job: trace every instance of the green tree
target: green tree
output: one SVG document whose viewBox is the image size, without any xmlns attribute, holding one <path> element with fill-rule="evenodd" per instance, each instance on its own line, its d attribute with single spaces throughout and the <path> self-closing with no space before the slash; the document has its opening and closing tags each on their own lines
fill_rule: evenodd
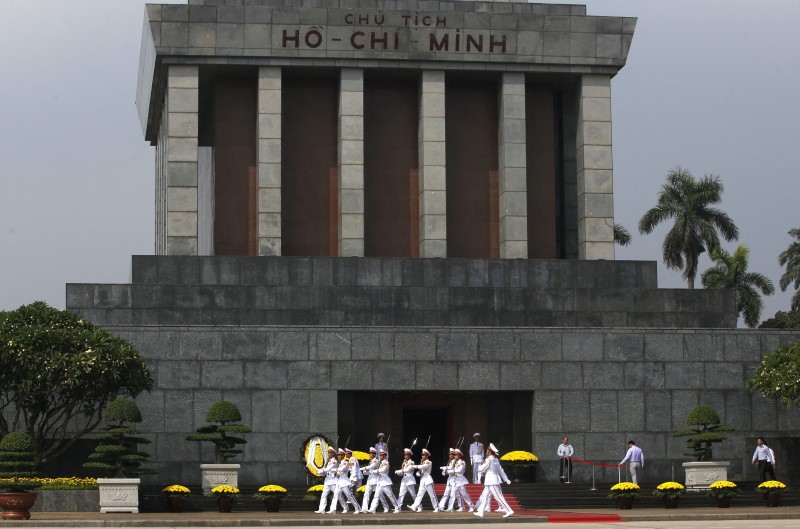
<svg viewBox="0 0 800 529">
<path fill-rule="evenodd" d="M 140 432 L 128 424 L 142 423 L 142 414 L 133 400 L 122 398 L 118 398 L 109 403 L 102 416 L 106 422 L 101 428 L 102 432 L 95 435 L 95 439 L 100 441 L 93 452 L 89 457 L 90 461 L 84 464 L 84 468 L 99 470 L 110 478 L 132 478 L 156 472 L 152 469 L 141 468 L 142 463 L 147 461 L 149 454 L 137 450 L 137 445 L 150 443 L 149 439 L 139 436 Z"/>
<path fill-rule="evenodd" d="M 791 311 L 800 312 L 800 228 L 790 229 L 788 234 L 795 239 L 779 256 L 779 264 L 786 267 L 786 271 L 782 275 L 779 283 L 782 291 L 786 290 L 791 283 L 796 291 L 792 298 L 791 307 Z"/>
<path fill-rule="evenodd" d="M 759 328 L 768 328 L 791 329 L 800 329 L 800 312 L 792 311 L 788 312 L 778 311 L 774 316 L 763 321 L 759 326 Z"/>
<path fill-rule="evenodd" d="M 621 246 L 626 246 L 630 245 L 632 240 L 632 236 L 626 228 L 620 224 L 614 222 L 613 227 L 613 237 L 615 243 Z"/>
<path fill-rule="evenodd" d="M 712 251 L 720 246 L 719 234 L 727 241 L 738 240 L 738 229 L 728 215 L 722 211 L 711 206 L 720 202 L 724 187 L 719 177 L 707 175 L 698 181 L 688 170 L 678 167 L 668 172 L 666 182 L 659 192 L 656 206 L 647 211 L 639 221 L 639 233 L 649 234 L 661 223 L 674 218 L 674 224 L 668 232 L 662 245 L 664 263 L 667 267 L 682 271 L 690 289 L 694 288 L 700 254 L 706 251 Z"/>
<path fill-rule="evenodd" d="M 727 289 L 735 291 L 736 307 L 738 314 L 743 317 L 746 325 L 751 328 L 758 325 L 763 305 L 761 295 L 772 295 L 775 290 L 771 281 L 765 275 L 755 272 L 748 272 L 749 260 L 749 248 L 745 245 L 739 245 L 732 255 L 720 247 L 712 251 L 711 259 L 716 264 L 701 274 L 701 282 L 704 287 L 710 289 Z"/>
<path fill-rule="evenodd" d="M 719 416 L 712 406 L 704 405 L 698 405 L 688 414 L 687 424 L 697 428 L 689 428 L 673 433 L 673 437 L 688 437 L 687 442 L 688 451 L 684 455 L 696 457 L 698 461 L 711 461 L 713 457 L 712 450 L 713 443 L 723 442 L 728 437 L 721 432 L 734 431 L 733 427 L 722 425 Z"/>
<path fill-rule="evenodd" d="M 145 363 L 129 343 L 84 320 L 77 314 L 52 308 L 41 301 L 0 313 L 0 436 L 16 430 L 27 432 L 34 441 L 37 465 L 47 463 L 66 451 L 82 436 L 94 430 L 100 422 L 102 411 L 110 400 L 120 395 L 133 397 L 152 388 L 153 380 Z"/>
<path fill-rule="evenodd" d="M 781 347 L 773 352 L 767 354 L 756 371 L 747 383 L 749 389 L 757 392 L 767 398 L 774 400 L 787 407 L 800 404 L 800 341 Z"/>
<path fill-rule="evenodd" d="M 186 440 L 197 441 L 208 441 L 214 444 L 215 454 L 215 464 L 223 464 L 243 451 L 236 449 L 236 445 L 244 445 L 247 441 L 242 438 L 229 435 L 231 433 L 248 433 L 252 430 L 248 426 L 236 423 L 241 420 L 241 415 L 236 405 L 228 401 L 218 401 L 211 406 L 206 415 L 206 422 L 211 423 L 220 423 L 203 425 L 196 428 L 197 433 L 187 436 Z"/>
</svg>

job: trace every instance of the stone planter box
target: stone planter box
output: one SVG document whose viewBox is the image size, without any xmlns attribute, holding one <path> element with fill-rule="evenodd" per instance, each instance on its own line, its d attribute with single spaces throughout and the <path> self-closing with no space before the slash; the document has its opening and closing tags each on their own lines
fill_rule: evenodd
<svg viewBox="0 0 800 529">
<path fill-rule="evenodd" d="M 35 492 L 39 494 L 37 501 L 31 510 L 33 512 L 98 512 L 100 507 L 99 502 L 99 490 L 39 490 Z"/>
<path fill-rule="evenodd" d="M 229 485 L 238 488 L 238 472 L 240 468 L 240 464 L 200 464 L 202 476 L 202 489 L 204 495 L 209 495 L 211 489 L 219 485 Z"/>
<path fill-rule="evenodd" d="M 682 464 L 686 474 L 685 485 L 687 489 L 708 489 L 710 484 L 716 481 L 728 479 L 728 469 L 730 466 L 730 462 L 724 461 L 722 462 L 686 462 Z"/>
<path fill-rule="evenodd" d="M 138 491 L 140 483 L 140 479 L 136 478 L 101 478 L 97 480 L 99 488 L 99 501 L 101 513 L 115 513 L 119 512 L 134 513 L 138 513 L 138 508 L 139 502 Z"/>
</svg>

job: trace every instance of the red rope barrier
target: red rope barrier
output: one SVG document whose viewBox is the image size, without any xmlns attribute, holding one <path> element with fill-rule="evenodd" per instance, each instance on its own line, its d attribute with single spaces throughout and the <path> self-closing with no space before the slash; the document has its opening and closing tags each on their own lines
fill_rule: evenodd
<svg viewBox="0 0 800 529">
<path fill-rule="evenodd" d="M 619 468 L 624 467 L 624 465 L 616 464 L 607 464 L 594 462 L 580 459 L 572 457 L 568 458 L 565 458 L 571 461 L 578 462 L 583 464 L 604 467 L 615 468 Z"/>
</svg>

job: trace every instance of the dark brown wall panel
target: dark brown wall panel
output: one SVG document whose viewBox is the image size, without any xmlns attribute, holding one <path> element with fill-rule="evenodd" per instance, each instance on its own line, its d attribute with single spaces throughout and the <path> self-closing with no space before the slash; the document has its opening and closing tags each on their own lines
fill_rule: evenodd
<svg viewBox="0 0 800 529">
<path fill-rule="evenodd" d="M 413 227 L 419 220 L 412 217 L 417 210 L 412 202 L 419 199 L 411 194 L 416 188 L 411 180 L 417 175 L 418 159 L 418 90 L 416 77 L 389 77 L 377 73 L 366 76 L 364 97 L 365 199 L 365 255 L 374 257 L 413 256 L 418 245 Z"/>
<path fill-rule="evenodd" d="M 559 257 L 557 237 L 557 218 L 558 214 L 557 199 L 558 193 L 557 178 L 556 109 L 555 105 L 556 97 L 552 88 L 528 84 L 526 92 L 527 189 L 528 227 L 528 258 L 551 259 Z"/>
<path fill-rule="evenodd" d="M 333 255 L 337 254 L 335 241 L 331 241 L 336 232 L 331 220 L 336 199 L 330 192 L 331 178 L 335 178 L 338 163 L 337 150 L 338 104 L 338 79 L 334 77 L 325 77 L 286 72 L 282 85 L 282 214 L 282 254 L 310 256 Z"/>
<path fill-rule="evenodd" d="M 497 123 L 498 96 L 496 79 L 480 79 L 447 75 L 446 86 L 447 241 L 447 257 L 489 258 L 493 255 L 491 230 L 498 226 L 491 218 L 492 206 L 491 201 L 496 198 L 496 191 L 492 191 L 491 173 L 498 171 L 498 134 Z"/>
<path fill-rule="evenodd" d="M 252 229 L 254 219 L 251 204 L 255 198 L 249 176 L 251 171 L 256 165 L 256 153 L 257 81 L 255 77 L 219 76 L 215 80 L 214 101 L 214 129 L 215 199 L 214 242 L 216 255 L 251 255 L 255 235 Z"/>
</svg>

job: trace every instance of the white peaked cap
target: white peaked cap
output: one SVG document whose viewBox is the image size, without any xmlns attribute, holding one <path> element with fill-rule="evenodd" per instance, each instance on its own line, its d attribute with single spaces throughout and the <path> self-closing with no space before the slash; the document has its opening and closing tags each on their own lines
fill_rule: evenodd
<svg viewBox="0 0 800 529">
<path fill-rule="evenodd" d="M 369 450 L 370 453 L 377 453 L 376 449 L 374 447 L 370 447 Z"/>
<path fill-rule="evenodd" d="M 352 450 L 348 448 L 345 448 L 345 453 L 352 453 Z"/>
<path fill-rule="evenodd" d="M 473 438 L 477 437 L 481 435 L 479 432 L 477 432 L 473 434 Z"/>
<path fill-rule="evenodd" d="M 405 448 L 404 451 L 405 454 L 413 455 L 413 451 L 408 448 Z"/>
<path fill-rule="evenodd" d="M 381 437 L 385 437 L 384 433 L 378 433 L 378 435 L 376 436 Z"/>
<path fill-rule="evenodd" d="M 345 450 L 341 448 L 339 448 L 338 453 L 339 454 L 343 454 L 341 455 L 345 454 Z"/>
<path fill-rule="evenodd" d="M 489 447 L 495 454 L 499 455 L 499 451 L 493 443 L 490 443 Z"/>
<path fill-rule="evenodd" d="M 387 454 L 386 450 L 382 449 L 381 448 L 380 453 L 381 455 L 385 455 Z"/>
<path fill-rule="evenodd" d="M 426 449 L 423 449 L 422 452 L 422 454 L 430 456 L 430 452 Z"/>
<path fill-rule="evenodd" d="M 453 450 L 453 453 L 459 455 L 463 455 L 463 453 L 460 449 L 456 448 L 457 449 Z"/>
<path fill-rule="evenodd" d="M 449 452 L 447 453 L 453 453 L 455 449 L 453 448 L 449 448 Z"/>
<path fill-rule="evenodd" d="M 329 452 L 331 452 L 336 453 L 336 449 L 332 448 L 334 447 L 329 446 L 327 450 Z"/>
</svg>

